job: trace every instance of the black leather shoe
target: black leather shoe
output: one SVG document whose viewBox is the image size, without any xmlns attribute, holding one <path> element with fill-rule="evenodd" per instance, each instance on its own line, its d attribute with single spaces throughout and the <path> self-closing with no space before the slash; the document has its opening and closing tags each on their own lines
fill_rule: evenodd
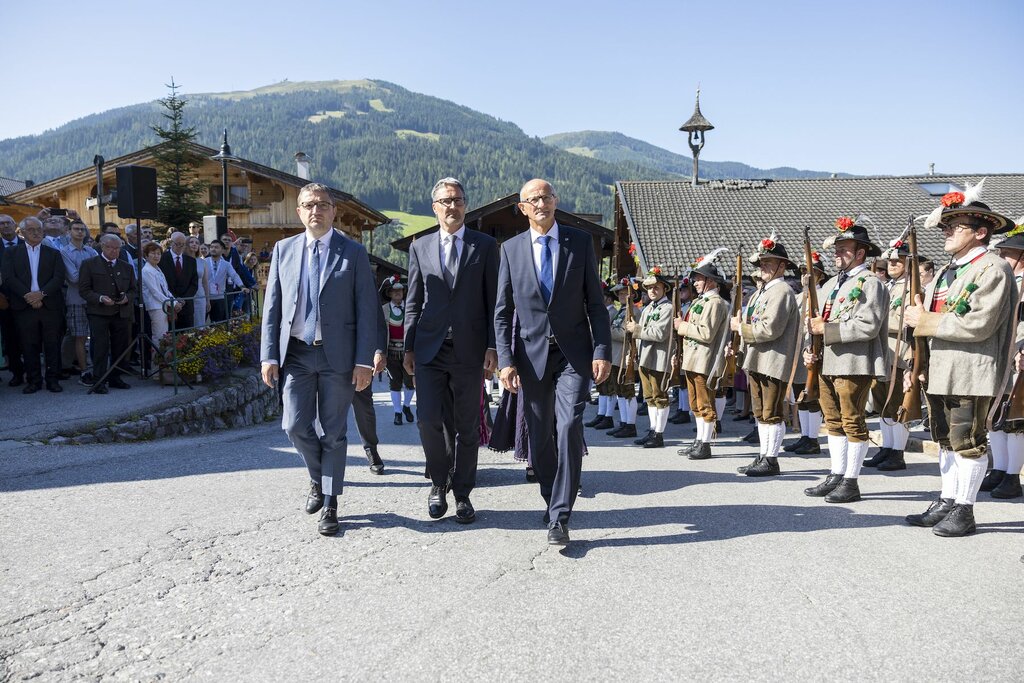
<svg viewBox="0 0 1024 683">
<path fill-rule="evenodd" d="M 21 376 L 15 376 L 8 382 L 8 386 L 13 388 L 20 386 L 24 384 L 24 378 Z"/>
<path fill-rule="evenodd" d="M 118 389 L 126 390 L 131 388 L 129 384 L 119 378 L 114 379 L 109 379 L 108 383 L 110 387 Z"/>
<path fill-rule="evenodd" d="M 922 527 L 932 527 L 944 519 L 950 512 L 954 505 L 954 499 L 950 498 L 940 498 L 932 503 L 924 513 L 908 515 L 904 519 L 911 525 Z"/>
<path fill-rule="evenodd" d="M 700 446 L 700 442 L 697 438 L 693 441 L 684 448 L 677 450 L 677 455 L 684 456 L 689 456 L 692 452 Z"/>
<path fill-rule="evenodd" d="M 592 428 L 596 426 L 599 422 L 603 421 L 604 416 L 600 415 L 595 415 L 595 417 L 583 425 L 588 428 Z"/>
<path fill-rule="evenodd" d="M 745 436 L 742 440 L 747 443 L 759 443 L 759 434 L 756 426 L 749 434 Z"/>
<path fill-rule="evenodd" d="M 314 514 L 323 508 L 324 496 L 319 483 L 310 481 L 310 490 L 309 490 L 306 501 L 305 510 L 307 514 Z"/>
<path fill-rule="evenodd" d="M 1012 499 L 1021 497 L 1024 493 L 1021 486 L 1019 474 L 1006 474 L 995 488 L 991 492 L 991 497 L 999 499 Z"/>
<path fill-rule="evenodd" d="M 401 425 L 403 424 L 402 415 L 401 413 L 395 413 L 394 418 L 394 425 Z"/>
<path fill-rule="evenodd" d="M 825 502 L 832 503 L 848 503 L 860 501 L 861 497 L 859 489 L 858 480 L 854 478 L 846 478 L 844 477 L 838 486 L 824 497 Z"/>
<path fill-rule="evenodd" d="M 610 416 L 603 416 L 600 422 L 599 422 L 593 427 L 598 430 L 606 430 L 611 429 L 615 427 L 614 419 Z"/>
<path fill-rule="evenodd" d="M 840 484 L 843 480 L 843 475 L 839 474 L 830 473 L 822 482 L 815 486 L 804 489 L 805 495 L 812 497 L 823 497 L 833 492 Z"/>
<path fill-rule="evenodd" d="M 747 469 L 744 474 L 750 477 L 763 477 L 779 475 L 780 469 L 777 458 L 771 457 L 764 457 Z"/>
<path fill-rule="evenodd" d="M 456 504 L 456 520 L 458 523 L 467 524 L 475 521 L 475 510 L 468 496 L 461 496 L 455 498 Z"/>
<path fill-rule="evenodd" d="M 428 514 L 433 519 L 438 519 L 444 516 L 448 508 L 445 487 L 433 486 L 432 485 L 428 499 Z"/>
<path fill-rule="evenodd" d="M 548 528 L 547 541 L 549 545 L 555 545 L 564 546 L 568 544 L 570 540 L 568 530 L 568 525 L 561 522 L 556 521 Z"/>
<path fill-rule="evenodd" d="M 761 459 L 761 455 L 757 455 L 752 462 L 747 465 L 741 466 L 737 468 L 737 473 L 744 474 L 750 469 L 759 463 Z"/>
<path fill-rule="evenodd" d="M 987 492 L 994 490 L 999 485 L 1006 474 L 1005 471 L 993 469 L 988 472 L 981 484 L 980 491 Z"/>
<path fill-rule="evenodd" d="M 973 505 L 965 504 L 955 504 L 946 516 L 933 527 L 933 534 L 943 537 L 962 537 L 973 533 L 977 530 L 973 511 Z"/>
<path fill-rule="evenodd" d="M 42 387 L 42 383 L 30 383 L 25 386 L 22 390 L 22 394 L 33 394 L 39 391 Z"/>
<path fill-rule="evenodd" d="M 410 406 L 403 406 L 402 411 L 406 422 L 410 424 L 415 423 L 415 417 Z"/>
<path fill-rule="evenodd" d="M 100 384 L 94 385 L 92 389 L 92 393 L 97 394 L 108 394 L 109 390 L 105 382 Z"/>
<path fill-rule="evenodd" d="M 652 448 L 663 448 L 664 446 L 663 433 L 653 432 L 649 439 L 647 439 L 643 445 L 643 448 L 647 449 Z"/>
<path fill-rule="evenodd" d="M 691 422 L 691 417 L 689 411 L 679 411 L 675 424 L 685 424 Z"/>
<path fill-rule="evenodd" d="M 805 444 L 807 440 L 806 436 L 801 435 L 799 439 L 795 441 L 790 443 L 783 447 L 783 451 L 788 452 L 794 452 L 798 448 Z"/>
<path fill-rule="evenodd" d="M 384 465 L 377 451 L 376 447 L 364 447 L 364 452 L 368 462 L 370 471 L 375 474 L 381 474 L 384 470 Z"/>
<path fill-rule="evenodd" d="M 863 463 L 863 467 L 877 467 L 887 459 L 892 451 L 892 449 L 888 447 L 882 447 Z"/>
<path fill-rule="evenodd" d="M 654 429 L 650 429 L 642 438 L 637 439 L 633 442 L 635 445 L 642 446 L 649 440 L 652 438 L 655 433 Z"/>
<path fill-rule="evenodd" d="M 617 438 L 632 438 L 637 436 L 636 424 L 623 424 L 617 432 L 611 435 Z"/>
<path fill-rule="evenodd" d="M 46 382 L 46 387 L 49 392 L 55 393 L 59 393 L 63 391 L 62 386 L 56 381 Z"/>
<path fill-rule="evenodd" d="M 550 512 L 546 510 L 543 516 L 543 522 L 545 526 L 546 527 L 550 525 Z"/>
<path fill-rule="evenodd" d="M 336 535 L 339 529 L 339 525 L 337 517 L 337 512 L 335 508 L 325 507 L 322 511 L 318 524 L 318 532 L 324 536 L 332 536 Z"/>
<path fill-rule="evenodd" d="M 711 444 L 706 442 L 699 442 L 698 448 L 691 452 L 687 457 L 691 460 L 704 460 L 712 458 Z"/>
<path fill-rule="evenodd" d="M 887 458 L 877 466 L 878 471 L 893 471 L 904 470 L 907 468 L 904 456 L 904 452 L 899 450 L 891 449 Z"/>
<path fill-rule="evenodd" d="M 808 437 L 804 444 L 793 451 L 793 453 L 798 455 L 817 454 L 821 454 L 821 449 L 817 439 Z"/>
<path fill-rule="evenodd" d="M 620 422 L 615 428 L 605 432 L 608 436 L 614 437 L 625 427 L 625 423 Z"/>
<path fill-rule="evenodd" d="M 536 483 L 538 480 L 535 472 L 532 467 L 527 467 L 525 476 L 528 483 Z"/>
</svg>

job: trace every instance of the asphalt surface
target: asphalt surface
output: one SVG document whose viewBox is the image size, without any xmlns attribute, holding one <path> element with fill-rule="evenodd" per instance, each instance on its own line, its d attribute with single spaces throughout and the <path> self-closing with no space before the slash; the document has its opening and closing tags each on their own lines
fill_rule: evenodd
<svg viewBox="0 0 1024 683">
<path fill-rule="evenodd" d="M 737 440 L 750 426 L 729 421 L 713 461 L 693 462 L 674 454 L 691 426 L 668 426 L 669 448 L 643 451 L 588 430 L 589 453 L 567 550 L 546 545 L 539 492 L 509 455 L 481 451 L 474 525 L 457 525 L 452 515 L 434 522 L 425 514 L 428 489 L 415 426 L 394 427 L 384 393 L 377 394 L 385 475 L 371 475 L 357 443 L 352 444 L 341 510 L 342 534 L 328 539 L 316 534 L 316 517 L 303 514 L 306 474 L 277 424 L 157 442 L 77 447 L 33 446 L 6 440 L 0 447 L 0 680 L 625 680 L 1021 680 L 1023 506 L 982 497 L 976 509 L 980 532 L 970 538 L 943 539 L 903 523 L 903 515 L 924 510 L 939 485 L 934 458 L 908 453 L 908 471 L 862 476 L 863 502 L 834 506 L 801 494 L 826 468 L 827 456 L 785 457 L 781 478 L 753 481 L 734 472 L 751 458 L 751 447 Z"/>
</svg>

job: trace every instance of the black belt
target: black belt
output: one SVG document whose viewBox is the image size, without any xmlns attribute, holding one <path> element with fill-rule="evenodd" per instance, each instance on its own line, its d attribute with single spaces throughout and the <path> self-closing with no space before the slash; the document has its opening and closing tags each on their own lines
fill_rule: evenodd
<svg viewBox="0 0 1024 683">
<path fill-rule="evenodd" d="M 293 336 L 292 339 L 306 346 L 317 347 L 324 345 L 322 340 L 314 340 L 311 344 L 307 344 L 304 339 L 299 338 Z"/>
</svg>

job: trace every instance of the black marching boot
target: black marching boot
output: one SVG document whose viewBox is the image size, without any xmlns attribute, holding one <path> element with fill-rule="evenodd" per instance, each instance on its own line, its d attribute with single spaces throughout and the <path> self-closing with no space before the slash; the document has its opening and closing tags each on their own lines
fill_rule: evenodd
<svg viewBox="0 0 1024 683">
<path fill-rule="evenodd" d="M 900 450 L 890 449 L 888 457 L 878 465 L 877 469 L 880 471 L 892 471 L 905 470 L 907 468 L 904 456 L 904 451 Z"/>
<path fill-rule="evenodd" d="M 1021 486 L 1019 474 L 1006 474 L 995 488 L 990 493 L 991 497 L 999 499 L 1012 499 L 1021 497 L 1024 493 Z"/>
<path fill-rule="evenodd" d="M 933 533 L 938 536 L 947 537 L 960 537 L 975 533 L 976 527 L 973 511 L 973 505 L 967 504 L 955 504 L 945 518 L 933 527 Z"/>
<path fill-rule="evenodd" d="M 857 478 L 846 478 L 844 477 L 838 486 L 824 497 L 825 502 L 832 503 L 847 503 L 860 501 L 861 497 Z"/>
<path fill-rule="evenodd" d="M 904 519 L 911 525 L 922 527 L 933 527 L 941 521 L 947 516 L 954 506 L 954 499 L 950 498 L 940 498 L 934 501 L 924 513 L 908 515 Z"/>
<path fill-rule="evenodd" d="M 824 497 L 834 491 L 840 484 L 843 480 L 843 475 L 839 474 L 830 473 L 822 482 L 815 486 L 804 489 L 805 495 L 812 497 Z"/>
</svg>

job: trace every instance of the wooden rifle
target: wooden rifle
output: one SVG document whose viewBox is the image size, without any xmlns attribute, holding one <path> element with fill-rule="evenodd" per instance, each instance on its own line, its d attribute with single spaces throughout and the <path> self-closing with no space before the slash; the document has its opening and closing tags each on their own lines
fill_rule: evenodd
<svg viewBox="0 0 1024 683">
<path fill-rule="evenodd" d="M 619 365 L 619 373 L 617 378 L 618 384 L 631 384 L 635 383 L 636 363 L 636 343 L 632 333 L 625 331 Z M 625 307 L 625 319 L 627 323 L 634 321 L 634 304 L 633 297 L 634 291 L 631 282 L 628 286 L 629 295 Z"/>
<path fill-rule="evenodd" d="M 670 387 L 681 385 L 680 376 L 681 372 L 682 358 L 681 352 L 682 346 L 679 342 L 673 319 L 679 312 L 679 293 L 681 281 L 681 266 L 676 272 L 673 291 L 671 315 L 673 322 L 670 326 L 669 335 L 669 343 L 667 353 L 667 358 L 670 364 L 669 372 L 666 372 L 662 382 L 661 390 L 667 392 Z"/>
<path fill-rule="evenodd" d="M 730 323 L 726 345 L 731 350 L 726 356 L 724 373 L 719 382 L 719 388 L 734 387 L 741 336 L 739 332 L 732 331 Z M 743 251 L 742 245 L 737 248 L 736 264 L 733 282 L 733 289 L 730 316 L 730 321 L 740 315 L 742 309 L 743 275 Z"/>
<path fill-rule="evenodd" d="M 911 371 L 910 388 L 904 393 L 901 405 L 897 410 L 896 421 L 903 423 L 922 419 L 922 403 L 921 399 L 922 379 L 927 373 L 929 349 L 927 339 L 923 337 L 914 337 L 914 350 Z M 920 262 L 915 225 L 911 217 L 908 229 L 908 237 L 910 253 L 909 264 L 909 285 L 904 295 L 904 306 L 915 305 L 918 297 L 923 297 L 923 289 L 921 285 L 919 268 Z"/>
<path fill-rule="evenodd" d="M 808 280 L 805 300 L 806 302 L 805 319 L 809 320 L 819 317 L 819 306 L 817 294 L 817 276 L 814 265 L 809 233 L 809 226 L 804 227 L 804 248 L 805 266 L 808 276 Z M 823 336 L 810 334 L 810 350 L 817 360 L 807 367 L 807 379 L 803 392 L 797 400 L 803 402 L 817 400 L 819 396 L 818 380 L 821 368 L 823 349 Z M 802 362 L 802 358 L 798 357 L 794 362 Z"/>
</svg>

